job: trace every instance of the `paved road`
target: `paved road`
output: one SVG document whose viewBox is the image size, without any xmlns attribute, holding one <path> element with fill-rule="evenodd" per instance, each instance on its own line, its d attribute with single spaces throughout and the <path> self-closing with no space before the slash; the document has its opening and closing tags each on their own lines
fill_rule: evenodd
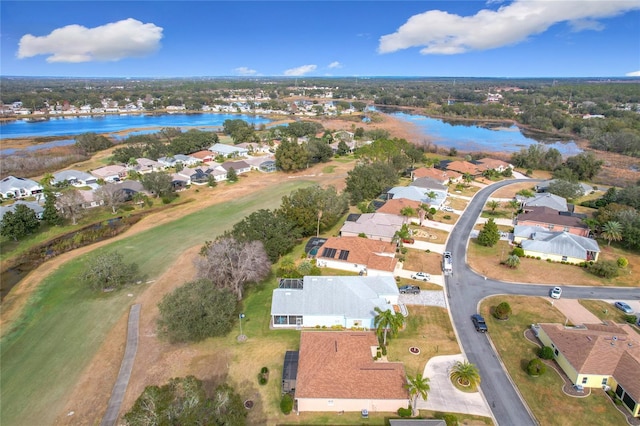
<svg viewBox="0 0 640 426">
<path fill-rule="evenodd" d="M 101 422 L 101 426 L 115 426 L 120 409 L 128 384 L 137 350 L 138 342 L 139 319 L 141 304 L 136 304 L 131 307 L 128 322 L 127 341 L 124 355 L 118 376 L 111 395 L 106 412 Z"/>
<path fill-rule="evenodd" d="M 466 266 L 466 257 L 468 238 L 478 216 L 491 193 L 502 186 L 524 181 L 536 182 L 529 179 L 517 179 L 497 183 L 479 191 L 458 221 L 448 240 L 447 249 L 453 256 L 453 276 L 446 278 L 446 287 L 451 314 L 458 338 L 469 361 L 478 366 L 482 376 L 481 388 L 492 410 L 495 419 L 499 425 L 536 425 L 537 422 L 522 399 L 503 367 L 502 363 L 486 335 L 476 332 L 471 324 L 470 316 L 477 312 L 477 306 L 483 298 L 498 294 L 512 294 L 538 296 L 545 296 L 553 285 L 523 284 L 507 283 L 486 279 L 472 271 Z M 568 287 L 563 285 L 563 298 L 640 300 L 640 293 L 637 288 Z"/>
</svg>

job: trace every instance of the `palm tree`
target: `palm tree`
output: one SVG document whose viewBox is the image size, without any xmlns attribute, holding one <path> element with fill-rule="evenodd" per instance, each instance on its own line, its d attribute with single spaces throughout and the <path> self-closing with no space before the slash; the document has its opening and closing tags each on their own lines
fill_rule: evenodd
<svg viewBox="0 0 640 426">
<path fill-rule="evenodd" d="M 602 226 L 602 230 L 601 235 L 604 239 L 608 241 L 608 245 L 610 245 L 611 241 L 618 241 L 622 240 L 622 233 L 623 229 L 621 224 L 616 221 L 609 221 Z"/>
<path fill-rule="evenodd" d="M 491 212 L 495 212 L 496 208 L 497 208 L 501 205 L 500 204 L 498 201 L 494 200 L 491 200 L 487 202 L 487 206 L 491 209 Z"/>
<path fill-rule="evenodd" d="M 374 325 L 376 328 L 378 336 L 383 335 L 383 345 L 387 347 L 387 332 L 390 331 L 393 337 L 397 336 L 398 331 L 404 324 L 404 316 L 400 313 L 396 313 L 389 309 L 383 310 L 379 307 L 375 307 L 373 311 L 377 314 L 374 319 Z"/>
<path fill-rule="evenodd" d="M 505 264 L 509 267 L 513 269 L 517 268 L 520 264 L 520 260 L 519 256 L 515 255 L 511 255 L 509 256 L 508 256 L 505 262 Z"/>
<path fill-rule="evenodd" d="M 429 382 L 429 378 L 423 377 L 419 372 L 414 376 L 407 376 L 407 383 L 405 387 L 409 392 L 410 397 L 412 401 L 411 407 L 413 416 L 417 415 L 417 399 L 419 395 L 426 401 L 428 396 L 428 392 L 430 389 Z"/>
<path fill-rule="evenodd" d="M 481 380 L 477 367 L 473 364 L 466 361 L 457 361 L 452 368 L 450 373 L 450 377 L 452 381 L 456 381 L 460 384 L 464 386 L 470 386 L 475 388 L 480 384 Z"/>
</svg>

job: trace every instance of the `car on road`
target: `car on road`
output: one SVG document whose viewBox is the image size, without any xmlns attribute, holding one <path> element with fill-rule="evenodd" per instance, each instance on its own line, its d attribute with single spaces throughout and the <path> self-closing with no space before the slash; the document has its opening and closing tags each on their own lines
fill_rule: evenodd
<svg viewBox="0 0 640 426">
<path fill-rule="evenodd" d="M 416 280 L 429 281 L 431 278 L 430 274 L 423 272 L 418 272 L 416 273 L 411 275 L 411 278 Z"/>
<path fill-rule="evenodd" d="M 557 287 L 553 287 L 550 291 L 550 297 L 554 299 L 559 299 L 562 293 L 562 289 L 560 287 L 556 286 Z"/>
<path fill-rule="evenodd" d="M 420 287 L 412 285 L 406 285 L 399 287 L 399 292 L 402 294 L 419 294 L 420 292 Z"/>
<path fill-rule="evenodd" d="M 627 314 L 632 314 L 635 312 L 634 311 L 631 307 L 631 306 L 624 302 L 620 301 L 616 301 L 614 304 L 615 307 L 620 310 Z"/>
<path fill-rule="evenodd" d="M 488 331 L 488 329 L 485 321 L 483 317 L 479 314 L 473 314 L 471 318 L 476 330 L 476 331 L 484 333 Z"/>
</svg>

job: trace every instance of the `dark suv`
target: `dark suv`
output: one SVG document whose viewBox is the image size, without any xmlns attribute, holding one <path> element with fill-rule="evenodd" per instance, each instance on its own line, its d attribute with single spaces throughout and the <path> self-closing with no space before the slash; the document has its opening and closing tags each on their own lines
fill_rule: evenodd
<svg viewBox="0 0 640 426">
<path fill-rule="evenodd" d="M 412 285 L 405 285 L 400 287 L 399 288 L 399 292 L 402 294 L 408 294 L 406 293 L 413 294 L 419 294 L 420 292 L 420 287 Z"/>
<path fill-rule="evenodd" d="M 476 330 L 476 331 L 484 333 L 488 331 L 488 329 L 486 323 L 484 319 L 481 315 L 477 314 L 473 314 L 471 318 Z"/>
</svg>

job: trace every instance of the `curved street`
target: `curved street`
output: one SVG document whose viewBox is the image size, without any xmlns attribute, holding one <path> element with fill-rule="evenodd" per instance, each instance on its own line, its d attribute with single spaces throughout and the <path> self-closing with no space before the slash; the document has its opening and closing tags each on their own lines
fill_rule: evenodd
<svg viewBox="0 0 640 426">
<path fill-rule="evenodd" d="M 481 300 L 491 295 L 506 294 L 537 296 L 546 296 L 551 285 L 506 283 L 486 278 L 475 273 L 467 266 L 466 255 L 469 236 L 483 207 L 492 192 L 504 186 L 519 182 L 536 182 L 530 179 L 516 179 L 496 183 L 484 188 L 478 192 L 469 204 L 451 233 L 446 246 L 453 256 L 453 275 L 445 278 L 447 296 L 454 328 L 463 351 L 469 361 L 479 368 L 482 378 L 481 389 L 493 413 L 494 418 L 499 425 L 516 425 L 521 426 L 538 424 L 507 373 L 498 355 L 494 349 L 487 335 L 476 332 L 470 321 L 470 316 L 477 313 L 477 308 Z M 591 287 L 568 286 L 564 283 L 562 298 L 579 299 L 640 299 L 638 288 Z"/>
</svg>

